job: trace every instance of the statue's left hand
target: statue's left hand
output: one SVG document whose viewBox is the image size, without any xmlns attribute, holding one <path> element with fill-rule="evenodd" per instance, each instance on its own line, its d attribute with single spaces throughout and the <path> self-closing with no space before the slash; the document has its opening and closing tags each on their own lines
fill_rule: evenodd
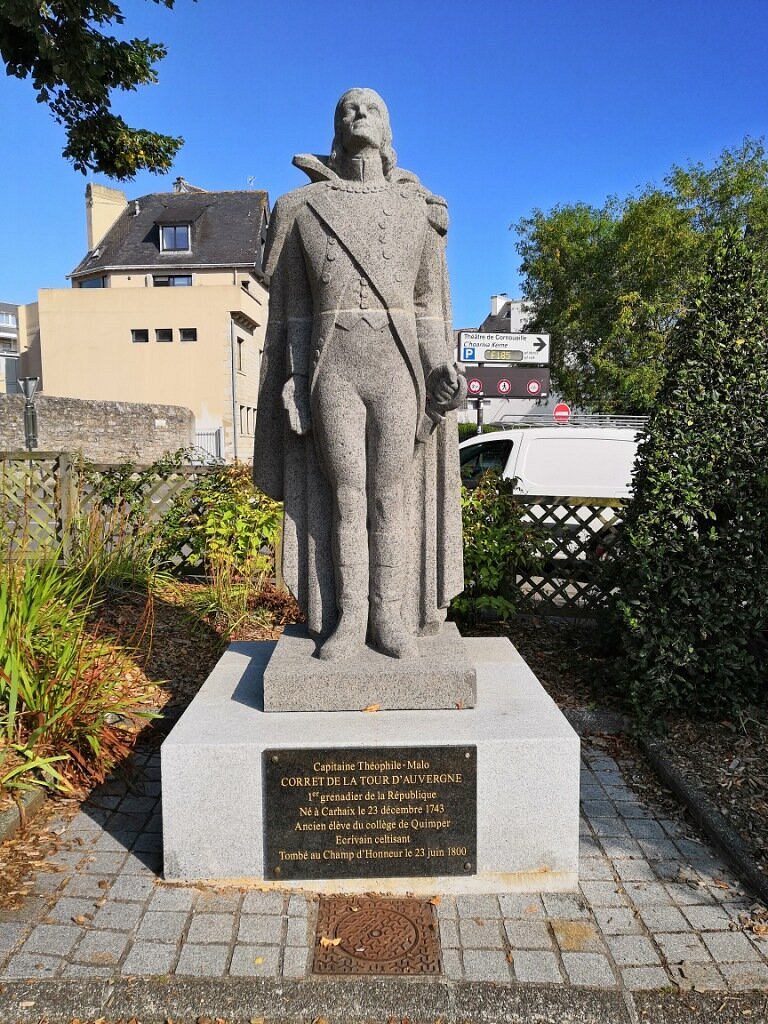
<svg viewBox="0 0 768 1024">
<path fill-rule="evenodd" d="M 466 386 L 465 379 L 458 371 L 455 365 L 447 362 L 436 367 L 431 371 L 427 380 L 427 390 L 432 403 L 442 411 L 447 411 L 457 408 L 466 397 Z"/>
</svg>

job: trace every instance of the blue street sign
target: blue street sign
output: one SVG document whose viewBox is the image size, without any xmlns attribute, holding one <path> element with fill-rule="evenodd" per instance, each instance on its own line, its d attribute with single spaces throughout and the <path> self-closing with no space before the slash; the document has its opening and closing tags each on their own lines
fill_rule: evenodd
<svg viewBox="0 0 768 1024">
<path fill-rule="evenodd" d="M 475 361 L 475 347 L 462 347 L 462 361 L 467 362 L 471 362 Z"/>
</svg>

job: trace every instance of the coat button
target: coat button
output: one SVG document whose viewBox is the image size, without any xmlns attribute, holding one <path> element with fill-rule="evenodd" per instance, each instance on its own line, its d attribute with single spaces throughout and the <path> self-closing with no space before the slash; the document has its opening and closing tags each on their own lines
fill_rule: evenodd
<svg viewBox="0 0 768 1024">
<path fill-rule="evenodd" d="M 326 284 L 330 283 L 331 279 L 331 274 L 326 272 L 322 274 L 322 278 L 321 279 L 324 284 Z"/>
<path fill-rule="evenodd" d="M 402 273 L 399 271 L 395 273 L 395 279 L 398 283 L 403 281 L 403 277 Z"/>
</svg>

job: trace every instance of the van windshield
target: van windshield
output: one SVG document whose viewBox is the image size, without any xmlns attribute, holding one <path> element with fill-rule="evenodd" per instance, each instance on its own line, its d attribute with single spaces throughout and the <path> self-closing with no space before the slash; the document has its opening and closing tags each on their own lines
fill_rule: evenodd
<svg viewBox="0 0 768 1024">
<path fill-rule="evenodd" d="M 485 471 L 494 470 L 503 473 L 508 461 L 514 442 L 508 439 L 479 442 L 460 450 L 461 479 L 466 486 L 474 486 Z"/>
</svg>

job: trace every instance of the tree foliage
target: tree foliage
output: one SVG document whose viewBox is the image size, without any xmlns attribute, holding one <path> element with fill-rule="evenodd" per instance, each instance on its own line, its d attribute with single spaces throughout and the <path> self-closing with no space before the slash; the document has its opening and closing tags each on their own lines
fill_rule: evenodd
<svg viewBox="0 0 768 1024">
<path fill-rule="evenodd" d="M 629 694 L 637 712 L 647 719 L 657 712 L 680 709 L 704 711 L 743 705 L 755 699 L 766 675 L 759 654 L 768 619 L 768 278 L 758 256 L 738 237 L 729 232 L 717 241 L 705 272 L 696 280 L 686 312 L 672 330 L 670 367 L 639 453 L 634 499 L 629 506 L 615 564 L 614 597 L 610 617 L 617 654 L 614 666 L 615 678 Z"/>
<path fill-rule="evenodd" d="M 738 230 L 746 234 L 751 247 L 765 251 L 768 246 L 768 160 L 762 141 L 748 139 L 738 148 L 724 151 L 711 169 L 699 164 L 672 168 L 661 187 L 651 186 L 624 199 L 611 198 L 600 208 L 581 203 L 556 207 L 548 213 L 537 209 L 517 224 L 525 298 L 538 312 L 530 328 L 552 333 L 552 374 L 557 387 L 572 403 L 602 412 L 649 413 L 664 378 L 671 334 L 685 309 L 685 301 L 694 280 L 702 271 L 715 234 L 721 230 Z"/>
<path fill-rule="evenodd" d="M 121 25 L 126 21 L 119 6 L 108 0 L 5 0 L 0 7 L 0 50 L 8 75 L 22 79 L 31 78 L 38 102 L 47 104 L 57 122 L 65 127 L 67 142 L 62 154 L 81 172 L 97 171 L 119 180 L 132 179 L 142 168 L 157 173 L 166 172 L 184 139 L 130 127 L 110 109 L 113 90 L 129 91 L 158 80 L 155 64 L 167 54 L 164 46 L 146 39 L 119 40 L 103 31 L 108 25 Z M 176 0 L 152 0 L 172 9 Z"/>
</svg>

